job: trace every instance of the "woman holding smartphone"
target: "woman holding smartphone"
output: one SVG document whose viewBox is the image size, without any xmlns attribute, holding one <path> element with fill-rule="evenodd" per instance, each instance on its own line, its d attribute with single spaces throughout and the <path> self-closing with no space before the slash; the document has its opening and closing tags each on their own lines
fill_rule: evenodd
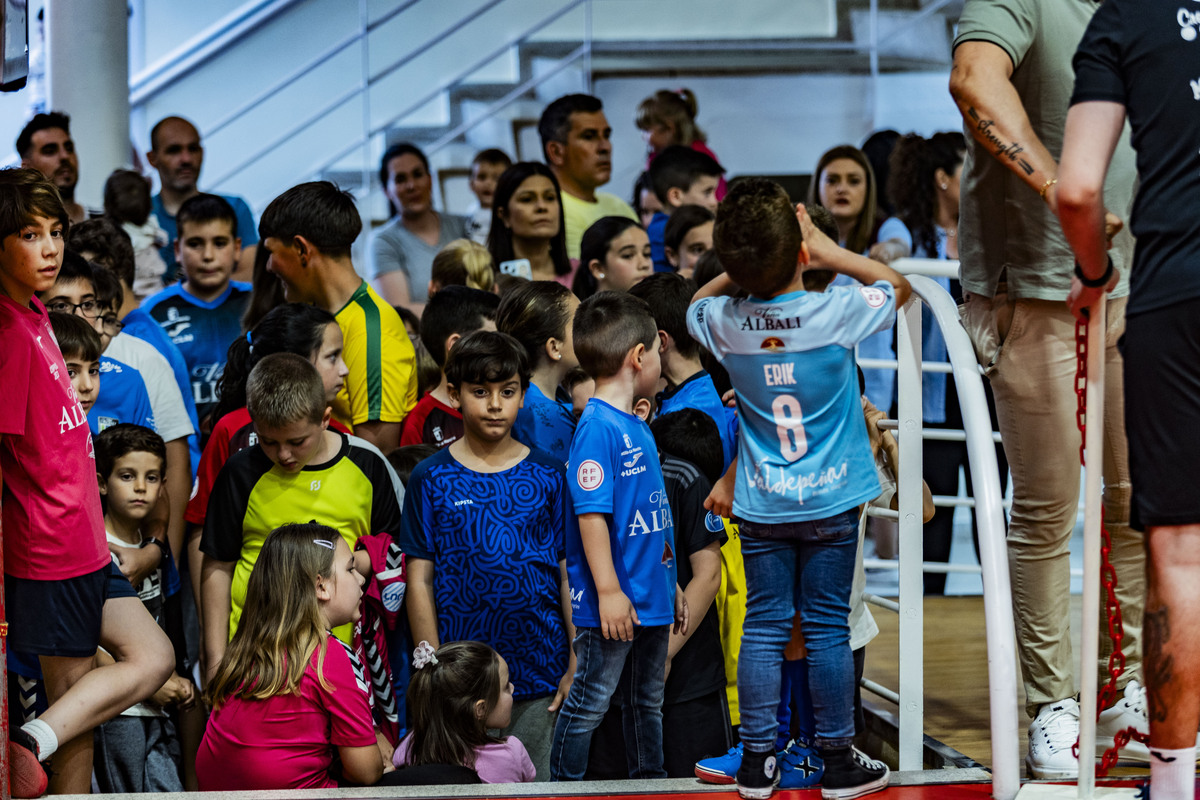
<svg viewBox="0 0 1200 800">
<path fill-rule="evenodd" d="M 547 165 L 536 162 L 519 162 L 505 171 L 498 180 L 492 207 L 493 211 L 488 247 L 498 271 L 534 280 L 554 280 L 570 288 L 575 268 L 567 256 L 564 220 L 558 182 Z"/>
</svg>

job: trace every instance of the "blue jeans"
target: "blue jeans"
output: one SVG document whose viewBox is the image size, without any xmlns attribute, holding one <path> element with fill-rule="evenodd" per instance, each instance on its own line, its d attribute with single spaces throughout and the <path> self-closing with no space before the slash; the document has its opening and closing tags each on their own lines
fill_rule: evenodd
<svg viewBox="0 0 1200 800">
<path fill-rule="evenodd" d="M 775 743 L 782 659 L 798 607 L 807 653 L 810 689 L 816 723 L 816 745 L 827 748 L 848 746 L 853 740 L 854 667 L 849 641 L 849 600 L 857 546 L 858 512 L 855 508 L 824 520 L 783 524 L 741 523 L 740 532 L 747 587 L 747 606 L 738 666 L 738 686 L 741 717 L 740 738 L 748 751 L 772 751 Z"/>
<path fill-rule="evenodd" d="M 665 666 L 670 626 L 637 626 L 632 642 L 605 638 L 598 627 L 579 627 L 574 642 L 577 665 L 572 687 L 558 715 L 551 747 L 550 774 L 552 781 L 582 780 L 587 769 L 589 749 L 593 733 L 600 724 L 614 696 L 621 705 L 627 759 L 631 778 L 667 778 L 663 765 L 662 712 Z"/>
</svg>

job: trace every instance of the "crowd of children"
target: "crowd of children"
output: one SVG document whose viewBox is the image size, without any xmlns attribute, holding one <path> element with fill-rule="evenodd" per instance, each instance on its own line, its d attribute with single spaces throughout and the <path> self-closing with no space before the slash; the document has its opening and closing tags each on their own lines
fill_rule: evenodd
<svg viewBox="0 0 1200 800">
<path fill-rule="evenodd" d="M 854 347 L 889 324 L 910 289 L 891 268 L 840 247 L 833 219 L 795 207 L 778 184 L 757 178 L 724 184 L 724 170 L 702 141 L 690 95 L 658 93 L 638 113 L 652 150 L 643 185 L 656 202 L 648 224 L 603 214 L 577 234 L 578 259 L 568 258 L 565 197 L 555 170 L 486 149 L 473 162 L 469 183 L 479 202 L 468 221 L 431 211 L 428 161 L 414 146 L 391 147 L 380 172 L 398 214 L 373 243 L 380 287 L 403 288 L 404 303 L 391 307 L 355 270 L 349 249 L 363 227 L 350 197 L 327 183 L 300 184 L 279 196 L 263 214 L 254 284 L 231 280 L 240 260 L 239 214 L 224 197 L 199 193 L 179 205 L 173 249 L 182 280 L 164 284 L 147 184 L 136 173 L 116 172 L 106 188 L 107 217 L 72 226 L 54 187 L 31 169 L 0 171 L 0 384 L 22 387 L 0 419 L 10 690 L 30 699 L 12 726 L 13 795 L 40 795 L 52 756 L 52 791 L 105 791 L 246 790 L 400 783 L 686 777 L 736 784 L 743 798 L 768 798 L 775 788 L 820 785 L 826 800 L 849 800 L 887 785 L 887 768 L 854 749 L 862 645 L 874 632 L 861 602 L 862 505 L 876 500 L 893 451 L 861 389 Z"/>
</svg>

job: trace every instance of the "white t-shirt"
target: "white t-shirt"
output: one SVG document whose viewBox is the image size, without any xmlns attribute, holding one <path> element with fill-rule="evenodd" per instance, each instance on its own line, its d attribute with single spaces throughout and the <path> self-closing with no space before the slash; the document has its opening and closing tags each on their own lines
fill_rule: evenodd
<svg viewBox="0 0 1200 800">
<path fill-rule="evenodd" d="M 153 346 L 122 331 L 113 338 L 104 354 L 131 367 L 140 373 L 145 383 L 149 395 L 156 430 L 166 443 L 189 436 L 195 432 L 188 417 L 183 398 L 169 363 Z"/>
</svg>

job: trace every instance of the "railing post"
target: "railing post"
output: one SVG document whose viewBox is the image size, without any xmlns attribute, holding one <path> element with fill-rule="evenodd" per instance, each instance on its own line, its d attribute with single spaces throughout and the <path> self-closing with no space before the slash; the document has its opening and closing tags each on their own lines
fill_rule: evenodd
<svg viewBox="0 0 1200 800">
<path fill-rule="evenodd" d="M 907 305 L 899 309 L 897 322 L 898 446 L 903 469 L 897 468 L 899 521 L 899 634 L 902 652 L 899 662 L 899 769 L 903 771 L 921 770 L 923 766 L 923 711 L 924 699 L 923 676 L 923 508 L 922 477 L 923 473 L 922 352 L 921 319 L 923 302 L 915 295 Z"/>
</svg>

